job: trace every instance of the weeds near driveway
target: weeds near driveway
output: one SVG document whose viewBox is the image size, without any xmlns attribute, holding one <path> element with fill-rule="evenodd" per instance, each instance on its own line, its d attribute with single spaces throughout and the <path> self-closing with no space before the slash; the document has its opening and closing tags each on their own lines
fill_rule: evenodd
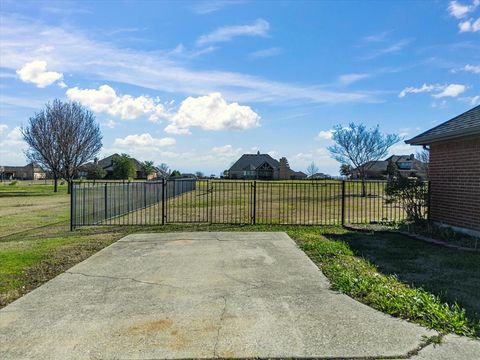
<svg viewBox="0 0 480 360">
<path fill-rule="evenodd" d="M 301 247 L 318 265 L 331 282 L 332 287 L 382 312 L 411 321 L 443 333 L 455 333 L 459 335 L 474 336 L 479 334 L 480 328 L 478 321 L 472 321 L 467 318 L 465 309 L 455 302 L 447 303 L 439 296 L 427 291 L 420 287 L 411 286 L 403 282 L 395 274 L 384 274 L 369 260 L 355 255 L 355 251 L 349 243 L 352 237 L 359 235 L 339 229 L 330 229 L 328 233 L 320 234 L 310 233 L 301 231 L 297 234 L 292 234 L 297 240 Z M 389 237 L 389 235 L 382 235 L 382 237 Z M 411 250 L 415 252 L 414 245 Z"/>
</svg>

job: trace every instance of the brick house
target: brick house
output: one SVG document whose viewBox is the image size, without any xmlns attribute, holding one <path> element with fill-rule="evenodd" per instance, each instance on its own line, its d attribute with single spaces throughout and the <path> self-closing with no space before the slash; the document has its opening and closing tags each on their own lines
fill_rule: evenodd
<svg viewBox="0 0 480 360">
<path fill-rule="evenodd" d="M 468 111 L 421 134 L 405 142 L 409 145 L 422 145 L 429 148 L 430 152 L 429 176 L 431 183 L 431 193 L 430 216 L 431 220 L 439 224 L 447 225 L 458 231 L 464 232 L 476 236 L 480 236 L 480 106 L 476 106 Z"/>
<path fill-rule="evenodd" d="M 244 154 L 236 161 L 228 171 L 228 177 L 231 179 L 248 179 L 271 180 L 297 180 L 306 178 L 306 174 L 292 170 L 288 164 L 288 160 L 284 157 L 278 161 L 267 154 L 261 154 L 258 152 L 255 154 Z"/>
<path fill-rule="evenodd" d="M 86 165 L 95 164 L 101 166 L 106 172 L 105 179 L 113 179 L 113 159 L 121 155 L 117 155 L 119 154 L 114 154 L 100 160 L 96 159 L 91 163 L 84 164 Z M 134 162 L 136 173 L 135 179 L 147 179 L 142 169 L 142 163 L 136 159 L 132 158 Z M 86 177 L 87 174 L 83 166 L 79 170 L 78 177 Z M 147 180 L 151 180 L 157 177 L 156 173 L 148 176 Z"/>
<path fill-rule="evenodd" d="M 385 159 L 368 163 L 369 167 L 366 171 L 366 179 L 384 179 L 388 177 L 388 167 L 389 163 L 394 163 L 397 173 L 405 177 L 416 177 L 420 179 L 427 179 L 427 164 L 415 158 L 414 154 L 409 155 L 393 155 Z M 352 173 L 351 178 L 356 179 L 360 178 L 359 171 L 355 168 Z"/>
</svg>

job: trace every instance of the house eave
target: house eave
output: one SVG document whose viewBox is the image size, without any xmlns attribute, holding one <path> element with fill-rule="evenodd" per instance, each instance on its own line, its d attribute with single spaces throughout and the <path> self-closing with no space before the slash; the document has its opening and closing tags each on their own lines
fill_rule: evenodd
<svg viewBox="0 0 480 360">
<path fill-rule="evenodd" d="M 465 137 L 476 135 L 480 135 L 480 126 L 474 127 L 467 129 L 463 129 L 461 130 L 440 135 L 424 136 L 421 135 L 405 141 L 406 144 L 415 145 L 428 145 L 432 143 L 460 138 Z"/>
</svg>

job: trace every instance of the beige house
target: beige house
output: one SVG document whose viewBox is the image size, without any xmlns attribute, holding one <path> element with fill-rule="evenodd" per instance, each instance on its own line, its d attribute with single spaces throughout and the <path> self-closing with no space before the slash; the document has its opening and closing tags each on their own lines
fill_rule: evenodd
<svg viewBox="0 0 480 360">
<path fill-rule="evenodd" d="M 44 170 L 38 165 L 33 163 L 31 163 L 24 166 L 0 166 L 0 179 L 7 180 L 41 180 L 46 178 L 46 174 Z"/>
</svg>

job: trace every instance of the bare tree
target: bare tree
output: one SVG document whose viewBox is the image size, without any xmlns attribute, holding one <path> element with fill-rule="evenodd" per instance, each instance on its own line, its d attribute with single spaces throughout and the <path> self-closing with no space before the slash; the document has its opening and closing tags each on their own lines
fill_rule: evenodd
<svg viewBox="0 0 480 360">
<path fill-rule="evenodd" d="M 24 139 L 30 147 L 26 154 L 28 158 L 41 164 L 51 171 L 55 182 L 55 191 L 57 191 L 57 181 L 60 176 L 68 181 L 70 193 L 73 178 L 81 165 L 93 159 L 101 149 L 102 143 L 102 138 L 99 127 L 92 112 L 75 102 L 63 102 L 57 99 L 50 103 L 45 108 L 30 118 L 27 127 L 22 128 Z"/>
<path fill-rule="evenodd" d="M 389 148 L 400 140 L 399 136 L 395 134 L 381 134 L 378 124 L 374 129 L 367 129 L 365 125 L 361 124 L 350 123 L 348 128 L 341 125 L 335 126 L 332 138 L 336 144 L 327 148 L 333 158 L 343 164 L 349 164 L 356 168 L 362 180 L 362 196 L 366 196 L 366 174 L 373 164 L 387 154 Z"/>
<path fill-rule="evenodd" d="M 429 178 L 429 168 L 430 156 L 429 149 L 425 148 L 421 149 L 423 150 L 417 152 L 416 154 L 416 158 L 422 163 L 421 166 L 423 171 L 425 171 L 426 175 L 426 180 L 430 179 Z"/>
<path fill-rule="evenodd" d="M 308 166 L 306 170 L 308 177 L 312 179 L 313 180 L 314 175 L 318 173 L 319 169 L 316 165 L 315 162 L 312 161 L 310 165 Z"/>
<path fill-rule="evenodd" d="M 166 179 L 170 176 L 171 172 L 170 168 L 169 167 L 166 163 L 161 163 L 158 167 L 159 173 L 159 177 Z"/>
<path fill-rule="evenodd" d="M 30 146 L 26 153 L 27 158 L 31 161 L 40 164 L 43 168 L 51 173 L 54 181 L 54 192 L 58 192 L 58 180 L 61 175 L 62 160 L 61 151 L 57 140 L 58 136 L 57 130 L 61 119 L 50 112 L 47 104 L 47 109 L 39 112 L 29 119 L 28 127 L 22 128 L 22 132 L 25 142 Z"/>
</svg>

